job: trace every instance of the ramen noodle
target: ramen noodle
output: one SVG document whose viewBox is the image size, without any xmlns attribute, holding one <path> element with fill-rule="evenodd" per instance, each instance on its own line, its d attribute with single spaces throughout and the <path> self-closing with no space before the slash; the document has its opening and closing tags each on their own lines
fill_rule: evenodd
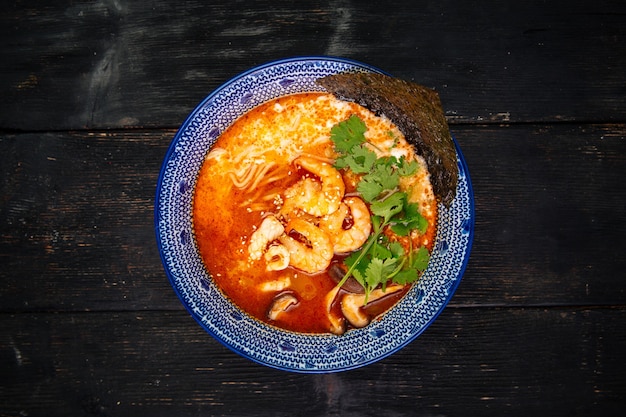
<svg viewBox="0 0 626 417">
<path fill-rule="evenodd" d="M 397 242 L 407 253 L 418 248 L 432 249 L 437 218 L 437 202 L 432 189 L 426 164 L 393 123 L 352 102 L 342 101 L 327 93 L 303 93 L 278 98 L 263 104 L 243 115 L 221 134 L 207 155 L 199 173 L 193 201 L 194 232 L 201 256 L 210 275 L 225 296 L 242 310 L 260 321 L 292 331 L 308 333 L 342 333 L 356 327 L 364 326 L 393 306 L 408 290 L 411 284 L 389 281 L 365 291 L 354 277 L 348 276 L 350 255 L 376 244 L 372 237 L 378 229 L 377 240 Z M 427 226 L 403 236 L 395 234 L 390 227 L 380 230 L 370 202 L 358 191 L 364 175 L 338 163 L 339 154 L 330 134 L 333 128 L 355 116 L 365 124 L 365 147 L 378 158 L 415 162 L 416 171 L 401 177 L 396 188 L 418 209 Z"/>
</svg>

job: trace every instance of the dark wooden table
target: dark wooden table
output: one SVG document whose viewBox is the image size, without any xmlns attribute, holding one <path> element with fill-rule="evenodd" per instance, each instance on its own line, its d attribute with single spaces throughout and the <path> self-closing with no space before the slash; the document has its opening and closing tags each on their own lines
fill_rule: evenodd
<svg viewBox="0 0 626 417">
<path fill-rule="evenodd" d="M 415 2 L 387 1 L 79 1 L 16 2 L 2 5 L 0 28 L 0 416 L 325 416 L 484 415 L 609 416 L 622 414 L 626 401 L 626 42 L 626 4 L 621 1 Z M 190 111 L 217 86 L 244 70 L 275 59 L 303 55 L 335 55 L 359 60 L 439 91 L 452 130 L 465 155 L 473 181 L 476 203 L 475 239 L 470 262 L 456 295 L 435 323 L 403 350 L 366 368 L 334 374 L 294 374 L 267 368 L 236 355 L 206 334 L 186 312 L 168 283 L 156 247 L 153 224 L 154 193 L 161 162 L 174 133 Z"/>
</svg>

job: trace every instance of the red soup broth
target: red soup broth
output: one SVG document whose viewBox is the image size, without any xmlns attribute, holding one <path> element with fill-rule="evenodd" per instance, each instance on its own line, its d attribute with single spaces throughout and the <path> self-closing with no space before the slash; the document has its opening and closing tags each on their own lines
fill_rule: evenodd
<svg viewBox="0 0 626 417">
<path fill-rule="evenodd" d="M 294 159 L 303 154 L 332 164 L 336 156 L 330 136 L 331 127 L 356 113 L 367 125 L 366 139 L 382 150 L 388 145 L 390 131 L 401 142 L 394 150 L 420 160 L 397 127 L 387 120 L 354 103 L 341 101 L 328 94 L 320 93 L 306 93 L 282 97 L 265 103 L 243 115 L 221 134 L 207 156 L 198 175 L 193 202 L 193 217 L 195 238 L 202 258 L 210 275 L 225 296 L 246 313 L 263 322 L 292 331 L 308 333 L 328 333 L 331 327 L 326 296 L 335 287 L 336 282 L 329 273 L 330 268 L 314 273 L 308 273 L 290 266 L 282 270 L 267 270 L 266 259 L 251 260 L 248 248 L 252 234 L 269 214 L 278 212 L 283 204 L 285 190 L 297 183 L 307 173 L 293 165 Z M 424 245 L 431 250 L 436 228 L 437 205 L 429 180 L 426 166 L 404 185 L 412 190 L 410 199 L 419 203 L 423 215 L 430 222 L 426 233 L 415 238 L 412 245 Z M 408 290 L 407 286 L 401 291 L 369 305 L 364 311 L 373 317 L 382 314 L 396 303 Z M 268 317 L 268 311 L 279 294 L 291 294 L 298 301 L 273 320 Z M 355 177 L 346 171 L 343 175 L 346 194 L 355 194 Z M 335 315 L 339 313 L 340 292 L 331 307 Z M 334 256 L 331 265 L 343 261 L 343 254 Z"/>
</svg>

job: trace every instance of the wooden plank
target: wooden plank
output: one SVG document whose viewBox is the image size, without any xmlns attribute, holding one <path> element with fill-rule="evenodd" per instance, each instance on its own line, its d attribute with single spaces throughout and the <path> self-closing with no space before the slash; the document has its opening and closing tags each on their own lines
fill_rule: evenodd
<svg viewBox="0 0 626 417">
<path fill-rule="evenodd" d="M 468 269 L 455 299 L 457 303 L 509 305 L 611 304 L 625 304 L 626 288 L 621 282 L 626 265 L 623 254 L 626 249 L 626 227 L 621 219 L 626 211 L 626 186 L 623 180 L 626 170 L 626 132 L 623 126 L 538 125 L 534 126 L 508 126 L 480 129 L 459 127 L 454 129 L 466 157 L 473 183 L 476 203 L 475 241 Z"/>
<path fill-rule="evenodd" d="M 92 310 L 130 308 L 181 308 L 174 294 L 168 285 L 156 247 L 153 216 L 155 189 L 161 163 L 175 131 L 144 132 L 129 131 L 121 133 L 109 132 L 10 135 L 0 138 L 3 177 L 0 233 L 3 237 L 0 246 L 3 266 L 1 274 L 3 284 L 2 297 L 3 307 L 18 311 L 24 309 Z"/>
<path fill-rule="evenodd" d="M 0 412 L 4 415 L 58 416 L 77 415 L 211 415 L 215 416 L 318 415 L 366 416 L 395 415 L 495 415 L 526 416 L 530 413 L 555 416 L 588 415 L 614 415 L 626 405 L 626 374 L 622 357 L 626 344 L 623 328 L 626 323 L 626 310 L 622 308 L 541 308 L 519 309 L 495 308 L 448 308 L 425 333 L 398 353 L 367 367 L 337 374 L 307 375 L 288 373 L 258 365 L 236 355 L 211 338 L 184 312 L 160 312 L 33 314 L 2 315 L 0 322 L 0 361 L 3 371 L 0 381 Z"/>
<path fill-rule="evenodd" d="M 101 3 L 78 1 L 69 3 L 43 2 L 35 6 L 17 3 L 4 9 L 0 19 L 2 61 L 0 65 L 0 128 L 30 130 L 93 128 L 113 128 L 127 126 L 177 127 L 204 97 L 229 78 L 251 67 L 279 58 L 306 55 L 335 55 L 360 60 L 383 69 L 392 74 L 437 89 L 452 122 L 621 121 L 626 119 L 624 95 L 626 56 L 626 27 L 623 23 L 626 3 L 613 1 L 585 2 L 531 0 L 524 2 L 490 2 L 479 7 L 474 4 L 445 0 L 424 7 L 421 3 L 365 1 L 353 5 L 348 2 L 251 2 L 213 1 L 209 7 L 202 1 L 175 2 L 159 0 L 151 2 Z"/>
<path fill-rule="evenodd" d="M 56 309 L 61 311 L 108 310 L 182 309 L 164 274 L 156 246 L 153 225 L 154 192 L 160 166 L 174 131 L 123 131 L 121 132 L 0 135 L 0 194 L 4 200 L 0 206 L 1 308 L 5 312 L 32 311 Z M 622 278 L 626 263 L 622 255 L 626 250 L 626 226 L 622 220 L 626 207 L 626 146 L 624 125 L 579 126 L 573 125 L 527 125 L 494 127 L 458 127 L 454 132 L 465 154 L 473 182 L 476 201 L 475 239 L 469 266 L 452 303 L 456 305 L 625 305 L 626 283 Z"/>
</svg>

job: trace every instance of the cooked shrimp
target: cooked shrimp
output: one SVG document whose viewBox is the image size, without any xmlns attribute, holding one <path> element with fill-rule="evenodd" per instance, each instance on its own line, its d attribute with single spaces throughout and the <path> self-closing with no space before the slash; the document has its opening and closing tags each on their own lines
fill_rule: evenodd
<svg viewBox="0 0 626 417">
<path fill-rule="evenodd" d="M 325 270 L 329 265 L 334 254 L 332 244 L 329 235 L 313 224 L 298 218 L 296 218 L 288 222 L 285 232 L 278 237 L 279 241 L 288 249 L 290 256 L 289 264 L 294 267 L 308 273 L 315 273 Z M 288 235 L 293 231 L 301 235 L 309 242 L 304 243 Z"/>
<path fill-rule="evenodd" d="M 338 254 L 354 251 L 363 245 L 367 240 L 371 231 L 371 223 L 369 210 L 363 200 L 358 197 L 346 197 L 340 205 L 337 211 L 326 216 L 320 221 L 320 227 L 328 233 L 333 244 L 334 252 Z M 344 228 L 347 218 L 349 218 L 348 227 Z"/>
<path fill-rule="evenodd" d="M 289 252 L 286 247 L 281 244 L 275 243 L 270 245 L 264 255 L 264 258 L 266 262 L 266 269 L 269 271 L 276 271 L 283 270 L 287 268 L 289 264 L 290 256 Z"/>
<path fill-rule="evenodd" d="M 270 308 L 268 312 L 268 318 L 271 320 L 276 320 L 279 316 L 288 311 L 290 307 L 298 303 L 298 299 L 294 295 L 289 293 L 285 293 L 276 297 Z"/>
<path fill-rule="evenodd" d="M 291 286 L 291 279 L 289 276 L 285 276 L 271 281 L 267 281 L 260 284 L 258 286 L 259 289 L 264 292 L 269 292 L 282 291 Z"/>
<path fill-rule="evenodd" d="M 286 205 L 300 209 L 312 215 L 320 217 L 334 212 L 338 209 L 345 192 L 345 185 L 341 175 L 337 169 L 327 162 L 321 161 L 317 159 L 305 156 L 300 156 L 294 160 L 294 164 L 315 175 L 320 181 L 307 176 L 285 191 Z"/>
<path fill-rule="evenodd" d="M 305 211 L 305 208 L 311 204 L 315 204 L 314 202 L 321 193 L 321 184 L 317 181 L 309 177 L 304 177 L 295 184 L 287 189 L 284 196 L 284 202 L 280 210 L 280 213 L 283 217 L 288 218 L 294 215 L 305 214 L 311 216 L 310 210 Z"/>
<path fill-rule="evenodd" d="M 275 216 L 271 215 L 265 218 L 258 229 L 252 234 L 248 248 L 249 256 L 250 260 L 259 260 L 263 256 L 268 244 L 275 240 L 284 233 L 284 228 L 280 221 Z"/>
</svg>

